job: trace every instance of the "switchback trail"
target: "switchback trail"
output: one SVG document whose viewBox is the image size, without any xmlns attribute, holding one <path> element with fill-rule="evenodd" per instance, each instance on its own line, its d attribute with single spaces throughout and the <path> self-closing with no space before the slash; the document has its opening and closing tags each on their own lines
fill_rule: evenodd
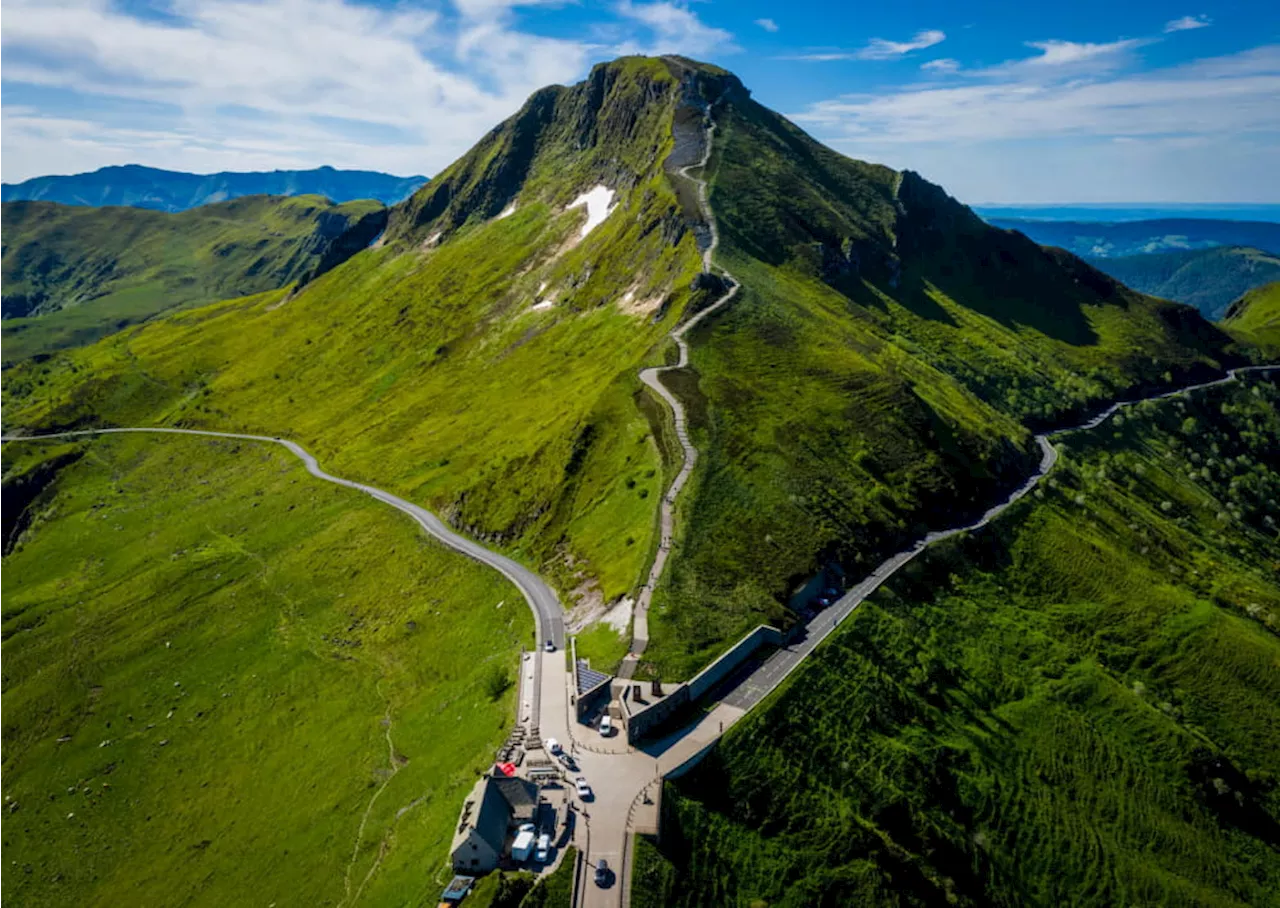
<svg viewBox="0 0 1280 908">
<path fill-rule="evenodd" d="M 677 362 L 672 365 L 644 369 L 639 374 L 641 381 L 663 399 L 672 410 L 676 435 L 683 453 L 682 466 L 660 503 L 660 541 L 648 577 L 638 596 L 634 612 L 632 642 L 629 652 L 619 669 L 619 676 L 628 679 L 632 677 L 648 642 L 647 614 L 655 588 L 662 575 L 673 541 L 675 504 L 681 491 L 687 483 L 697 462 L 698 452 L 689 439 L 685 410 L 679 400 L 659 379 L 662 373 L 687 367 L 690 354 L 685 335 L 701 321 L 730 302 L 739 291 L 739 284 L 727 270 L 720 268 L 721 275 L 728 283 L 728 289 L 710 305 L 672 330 L 669 336 L 676 343 L 679 353 Z M 709 201 L 709 191 L 705 178 L 690 175 L 690 169 L 705 169 L 712 153 L 715 125 L 708 105 L 708 125 L 705 133 L 703 154 L 700 161 L 680 168 L 677 174 L 695 185 L 700 208 L 708 227 L 710 240 L 703 254 L 703 274 L 712 274 L 714 254 L 719 242 L 719 232 Z"/>
</svg>

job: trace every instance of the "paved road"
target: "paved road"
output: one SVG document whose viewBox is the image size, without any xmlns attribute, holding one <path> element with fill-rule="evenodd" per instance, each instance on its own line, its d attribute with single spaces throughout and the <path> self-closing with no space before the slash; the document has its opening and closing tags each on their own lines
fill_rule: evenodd
<svg viewBox="0 0 1280 908">
<path fill-rule="evenodd" d="M 301 460 L 310 474 L 322 480 L 360 491 L 410 516 L 432 537 L 449 547 L 500 572 L 519 588 L 534 614 L 539 648 L 549 638 L 559 650 L 564 646 L 563 612 L 555 593 L 541 578 L 524 566 L 455 532 L 430 511 L 378 488 L 328 474 L 319 467 L 316 458 L 295 442 L 280 438 L 246 434 L 156 427 L 93 429 L 31 436 L 7 435 L 0 439 L 5 442 L 15 442 L 109 434 L 134 433 L 157 433 L 202 436 L 278 444 L 286 448 Z"/>
<path fill-rule="evenodd" d="M 1117 402 L 1096 416 L 1078 425 L 1036 435 L 1035 439 L 1041 451 L 1041 460 L 1037 469 L 1025 482 L 976 520 L 965 525 L 929 533 L 910 548 L 888 558 L 860 583 L 848 591 L 827 610 L 819 614 L 810 622 L 802 639 L 776 651 L 728 693 L 721 701 L 745 711 L 751 709 L 781 684 L 783 680 L 867 598 L 899 569 L 933 544 L 949 537 L 985 526 L 1034 488 L 1057 464 L 1058 453 L 1051 440 L 1055 437 L 1094 428 L 1122 409 L 1149 400 L 1158 400 L 1190 393 L 1236 380 L 1242 374 L 1280 369 L 1276 366 L 1250 366 L 1230 370 L 1224 377 L 1131 401 Z"/>
<path fill-rule="evenodd" d="M 691 476 L 698 458 L 698 452 L 689 439 L 686 414 L 681 403 L 659 379 L 662 373 L 687 367 L 689 360 L 689 348 L 685 335 L 700 322 L 729 303 L 738 293 L 740 286 L 728 271 L 721 269 L 722 276 L 730 283 L 729 289 L 712 304 L 673 330 L 670 335 L 677 345 L 679 357 L 674 365 L 644 369 L 639 374 L 641 381 L 659 395 L 672 410 L 676 435 L 682 450 L 683 460 L 682 466 L 660 504 L 660 537 L 659 546 L 645 584 L 640 590 L 633 613 L 633 635 L 630 651 L 619 670 L 619 677 L 631 679 L 648 642 L 647 614 L 655 588 L 663 573 L 672 545 L 674 533 L 674 507 L 679 495 Z M 719 243 L 718 227 L 709 203 L 709 191 L 706 181 L 689 173 L 691 169 L 705 169 L 712 152 L 715 128 L 715 122 L 709 120 L 704 140 L 703 154 L 699 162 L 681 167 L 677 174 L 695 184 L 700 207 L 709 229 L 710 241 L 703 253 L 703 274 L 712 273 L 714 253 Z"/>
</svg>

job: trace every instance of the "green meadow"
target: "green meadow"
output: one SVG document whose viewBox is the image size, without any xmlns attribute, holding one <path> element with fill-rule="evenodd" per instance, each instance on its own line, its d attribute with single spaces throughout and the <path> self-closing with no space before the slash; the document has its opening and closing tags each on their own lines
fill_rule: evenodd
<svg viewBox="0 0 1280 908">
<path fill-rule="evenodd" d="M 313 479 L 289 453 L 263 444 L 165 436 L 120 436 L 73 444 L 30 442 L 5 446 L 6 511 L 23 477 L 54 476 L 29 508 L 30 520 L 4 558 L 3 636 L 5 901 L 26 905 L 433 904 L 446 877 L 448 848 L 460 800 L 489 760 L 513 719 L 516 651 L 532 644 L 532 617 L 517 590 L 497 575 L 430 541 L 407 517 L 365 496 Z"/>
</svg>

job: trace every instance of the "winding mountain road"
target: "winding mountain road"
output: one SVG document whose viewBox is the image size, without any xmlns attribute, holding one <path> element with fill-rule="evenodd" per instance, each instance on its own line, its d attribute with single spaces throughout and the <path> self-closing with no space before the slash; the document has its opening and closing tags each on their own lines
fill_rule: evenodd
<svg viewBox="0 0 1280 908">
<path fill-rule="evenodd" d="M 511 559 L 456 533 L 432 512 L 381 489 L 332 475 L 321 469 L 316 458 L 297 443 L 283 438 L 247 434 L 161 427 L 92 429 L 30 436 L 4 435 L 0 441 L 17 442 L 129 433 L 157 433 L 220 438 L 281 445 L 301 460 L 309 473 L 319 479 L 362 492 L 408 515 L 431 537 L 474 560 L 497 570 L 518 587 L 534 614 L 538 647 L 549 639 L 560 650 L 564 645 L 563 611 L 555 593 L 538 575 Z M 533 710 L 536 717 L 538 709 L 536 698 L 540 685 L 535 677 Z"/>
</svg>

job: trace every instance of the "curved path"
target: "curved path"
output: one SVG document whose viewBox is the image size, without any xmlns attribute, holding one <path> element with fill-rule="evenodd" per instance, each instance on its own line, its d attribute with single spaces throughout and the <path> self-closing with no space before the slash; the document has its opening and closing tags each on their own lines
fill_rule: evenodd
<svg viewBox="0 0 1280 908">
<path fill-rule="evenodd" d="M 641 381 L 667 402 L 673 414 L 676 435 L 683 453 L 683 464 L 664 496 L 660 506 L 660 537 L 659 546 L 645 584 L 641 589 L 634 610 L 631 650 L 618 671 L 621 678 L 631 678 L 648 643 L 647 614 L 654 590 L 661 577 L 672 545 L 674 530 L 674 509 L 677 498 L 691 476 L 699 454 L 689 439 L 686 415 L 682 404 L 658 378 L 662 373 L 687 367 L 689 360 L 689 348 L 685 335 L 701 321 L 730 302 L 739 291 L 739 285 L 728 271 L 721 268 L 721 275 L 730 283 L 727 291 L 710 305 L 672 330 L 669 336 L 677 345 L 679 352 L 678 361 L 672 365 L 644 369 L 638 374 Z M 698 162 L 680 168 L 678 174 L 695 185 L 700 207 L 709 229 L 710 242 L 702 254 L 704 275 L 712 273 L 714 253 L 719 243 L 719 233 L 709 202 L 709 192 L 706 180 L 689 174 L 690 169 L 705 169 L 712 152 L 715 127 L 714 121 L 709 121 L 704 139 L 703 155 Z"/>
<path fill-rule="evenodd" d="M 534 614 L 538 648 L 548 639 L 560 650 L 564 645 L 563 610 L 555 594 L 543 580 L 530 570 L 511 559 L 456 533 L 432 512 L 378 488 L 328 474 L 320 468 L 315 457 L 295 442 L 280 438 L 246 434 L 171 428 L 103 428 L 28 436 L 4 435 L 0 441 L 13 442 L 125 433 L 163 433 L 233 439 L 282 445 L 301 460 L 309 473 L 319 479 L 360 491 L 408 515 L 434 539 L 472 559 L 499 571 L 520 590 Z M 541 660 L 535 660 L 534 696 L 532 714 L 536 722 L 539 710 L 538 698 L 541 687 L 537 673 L 541 668 Z"/>
</svg>

